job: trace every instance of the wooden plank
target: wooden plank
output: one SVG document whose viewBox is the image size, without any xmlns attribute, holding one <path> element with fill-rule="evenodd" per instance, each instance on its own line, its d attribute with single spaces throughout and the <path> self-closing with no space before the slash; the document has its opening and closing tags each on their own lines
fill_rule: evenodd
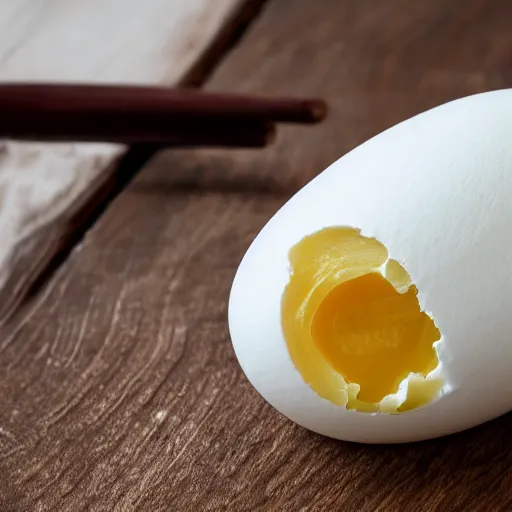
<svg viewBox="0 0 512 512">
<path fill-rule="evenodd" d="M 87 0 L 43 0 L 31 1 L 5 0 L 0 9 L 0 76 L 1 82 L 24 81 L 50 81 L 186 85 L 199 84 L 228 43 L 231 35 L 243 21 L 243 16 L 250 16 L 261 2 L 242 0 L 220 0 L 214 3 L 203 0 L 152 0 L 141 2 L 134 0 L 109 0 L 98 3 Z M 113 189 L 110 182 L 119 172 L 127 175 L 132 171 L 119 167 L 119 159 L 128 149 L 121 145 L 97 144 L 41 144 L 0 141 L 0 186 L 3 206 L 0 210 L 0 303 L 0 319 L 12 310 L 47 269 L 55 265 L 56 258 L 65 258 L 63 248 L 74 244 L 77 230 L 84 231 L 93 220 L 84 215 L 100 197 L 104 202 Z"/>
<path fill-rule="evenodd" d="M 2 44 L 0 74 L 2 81 L 71 82 L 95 81 L 105 83 L 174 84 L 180 81 L 215 36 L 222 24 L 239 2 L 231 0 L 219 0 L 214 5 L 203 0 L 191 0 L 185 3 L 178 0 L 148 0 L 143 3 L 132 0 L 109 0 L 105 1 L 75 0 L 71 3 L 65 0 L 3 0 L 0 21 Z"/>
<path fill-rule="evenodd" d="M 289 195 L 331 161 L 372 134 L 430 106 L 458 96 L 508 85 L 511 42 L 508 25 L 512 4 L 504 0 L 438 0 L 412 3 L 402 0 L 375 3 L 321 0 L 273 0 L 210 82 L 210 89 L 319 94 L 330 100 L 334 112 L 322 128 L 286 128 L 274 148 L 260 152 L 167 152 L 158 156 L 115 202 L 35 300 L 0 330 L 0 510 L 229 511 L 285 510 L 296 511 L 508 511 L 512 509 L 510 415 L 454 437 L 403 446 L 362 446 L 328 440 L 297 427 L 269 407 L 248 384 L 238 366 L 229 341 L 226 319 L 228 292 L 237 265 L 253 236 Z"/>
</svg>

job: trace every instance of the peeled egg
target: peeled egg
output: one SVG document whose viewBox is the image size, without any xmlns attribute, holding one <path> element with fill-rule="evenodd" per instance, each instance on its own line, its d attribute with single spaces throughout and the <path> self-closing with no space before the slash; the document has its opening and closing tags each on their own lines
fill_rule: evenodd
<svg viewBox="0 0 512 512">
<path fill-rule="evenodd" d="M 473 96 L 450 102 L 396 125 L 348 153 L 315 178 L 282 207 L 257 236 L 244 257 L 235 276 L 229 302 L 229 325 L 233 346 L 240 365 L 255 389 L 277 410 L 303 427 L 333 438 L 366 443 L 392 443 L 422 440 L 460 431 L 499 416 L 512 408 L 512 147 L 512 90 L 502 90 Z"/>
</svg>

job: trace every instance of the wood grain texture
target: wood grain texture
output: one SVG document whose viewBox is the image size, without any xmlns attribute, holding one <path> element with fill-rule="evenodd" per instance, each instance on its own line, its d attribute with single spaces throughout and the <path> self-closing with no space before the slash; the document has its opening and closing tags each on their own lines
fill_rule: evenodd
<svg viewBox="0 0 512 512">
<path fill-rule="evenodd" d="M 456 97 L 509 84 L 512 41 L 508 25 L 512 12 L 512 4 L 504 0 L 434 0 L 428 3 L 391 0 L 387 2 L 272 0 L 239 46 L 220 67 L 208 85 L 209 89 L 322 95 L 330 101 L 334 112 L 321 128 L 288 128 L 274 147 L 262 152 L 168 152 L 160 154 L 113 204 L 54 277 L 26 308 L 0 330 L 0 511 L 50 510 L 179 511 L 432 511 L 508 511 L 512 509 L 512 416 L 508 415 L 473 430 L 439 440 L 401 446 L 364 446 L 332 441 L 295 426 L 263 402 L 243 376 L 231 349 L 226 322 L 228 292 L 239 260 L 258 230 L 294 191 L 337 157 L 373 134 L 428 107 Z"/>
<path fill-rule="evenodd" d="M 236 26 L 247 5 L 258 3 L 244 0 L 220 0 L 214 3 L 203 0 L 192 0 L 185 3 L 180 0 L 109 0 L 100 2 L 85 0 L 36 0 L 32 1 L 4 0 L 0 9 L 0 82 L 88 82 L 135 84 L 186 85 L 201 79 L 201 65 L 208 67 L 217 59 L 230 31 Z M 82 209 L 100 197 L 118 172 L 126 172 L 117 165 L 128 147 L 117 144 L 41 144 L 0 140 L 0 234 L 2 241 L 0 248 L 0 319 L 13 309 L 33 282 L 51 263 L 70 223 L 82 218 Z M 215 54 L 209 49 L 210 42 L 217 49 Z"/>
</svg>

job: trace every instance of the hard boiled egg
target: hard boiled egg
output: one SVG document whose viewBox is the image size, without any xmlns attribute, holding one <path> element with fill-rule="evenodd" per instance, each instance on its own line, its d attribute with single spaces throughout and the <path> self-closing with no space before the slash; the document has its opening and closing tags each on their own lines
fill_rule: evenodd
<svg viewBox="0 0 512 512">
<path fill-rule="evenodd" d="M 367 443 L 418 441 L 460 431 L 501 415 L 512 407 L 512 89 L 466 97 L 430 110 L 389 129 L 342 157 L 297 193 L 265 226 L 244 256 L 234 280 L 229 303 L 229 325 L 234 349 L 245 374 L 259 393 L 282 414 L 308 429 L 334 438 Z"/>
</svg>

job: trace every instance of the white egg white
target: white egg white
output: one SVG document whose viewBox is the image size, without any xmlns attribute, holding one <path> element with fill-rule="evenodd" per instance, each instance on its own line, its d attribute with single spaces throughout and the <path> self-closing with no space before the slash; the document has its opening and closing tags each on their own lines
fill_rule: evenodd
<svg viewBox="0 0 512 512">
<path fill-rule="evenodd" d="M 280 412 L 304 427 L 333 438 L 366 443 L 390 443 L 422 440 L 460 431 L 499 416 L 512 408 L 512 370 L 512 271 L 512 90 L 503 90 L 473 96 L 451 102 L 414 117 L 378 135 L 338 160 L 300 191 L 270 220 L 251 245 L 237 271 L 229 301 L 229 325 L 234 349 L 245 374 L 259 393 Z M 375 238 L 386 246 L 390 257 L 403 264 L 417 288 L 421 308 L 433 318 L 442 335 L 437 347 L 440 364 L 438 369 L 446 383 L 442 396 L 424 408 L 395 415 L 362 413 L 337 406 L 317 395 L 303 380 L 291 361 L 281 329 L 281 298 L 289 279 L 289 249 L 307 235 L 329 226 L 347 226 L 361 229 L 362 235 Z"/>
</svg>

